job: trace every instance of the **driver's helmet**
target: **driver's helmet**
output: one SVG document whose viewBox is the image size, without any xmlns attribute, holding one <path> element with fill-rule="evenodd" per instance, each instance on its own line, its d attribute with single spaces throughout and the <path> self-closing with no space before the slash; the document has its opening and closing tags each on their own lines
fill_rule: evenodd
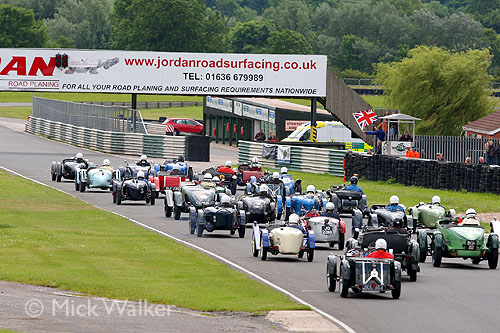
<svg viewBox="0 0 500 333">
<path fill-rule="evenodd" d="M 257 180 L 255 176 L 252 175 L 250 178 L 250 183 L 256 183 Z"/>
<path fill-rule="evenodd" d="M 440 197 L 436 195 L 437 196 L 433 196 L 431 202 L 434 205 L 440 205 L 441 203 L 441 199 Z"/>
<path fill-rule="evenodd" d="M 259 193 L 263 193 L 267 194 L 269 189 L 267 185 L 266 184 L 262 184 L 260 187 L 259 191 L 261 192 Z"/>
<path fill-rule="evenodd" d="M 375 247 L 376 250 L 383 249 L 383 250 L 387 250 L 387 243 L 385 239 L 380 238 L 376 240 Z"/>
<path fill-rule="evenodd" d="M 221 204 L 229 204 L 230 202 L 230 197 L 227 195 L 223 195 L 220 200 Z"/>
<path fill-rule="evenodd" d="M 184 162 L 184 156 L 183 155 L 179 155 L 177 159 L 179 163 L 180 162 Z"/>
<path fill-rule="evenodd" d="M 298 214 L 297 214 L 294 213 L 289 216 L 289 223 L 292 224 L 298 224 L 300 218 Z"/>
<path fill-rule="evenodd" d="M 315 191 L 315 186 L 313 185 L 308 185 L 306 189 L 307 194 L 308 193 L 312 192 L 314 194 L 316 190 Z"/>
<path fill-rule="evenodd" d="M 104 159 L 103 162 L 103 166 L 109 166 L 110 164 L 110 160 L 108 159 Z"/>
<path fill-rule="evenodd" d="M 352 176 L 350 180 L 352 182 L 350 183 L 356 185 L 358 182 L 358 177 L 354 176 Z"/>
<path fill-rule="evenodd" d="M 398 205 L 399 203 L 399 197 L 395 195 L 394 195 L 390 197 L 390 204 L 393 205 Z"/>
<path fill-rule="evenodd" d="M 231 168 L 232 166 L 232 162 L 229 160 L 228 159 L 225 163 L 225 166 Z"/>
<path fill-rule="evenodd" d="M 276 180 L 280 178 L 280 176 L 278 172 L 273 172 L 272 176 L 274 180 L 275 179 Z"/>
<path fill-rule="evenodd" d="M 146 154 L 142 154 L 140 158 L 141 161 L 147 161 L 147 155 Z"/>
<path fill-rule="evenodd" d="M 393 223 L 394 227 L 398 228 L 402 228 L 403 226 L 403 220 L 399 217 L 397 217 L 395 218 Z"/>
<path fill-rule="evenodd" d="M 176 163 L 173 167 L 173 170 L 180 171 L 180 169 L 178 165 Z"/>
<path fill-rule="evenodd" d="M 79 154 L 78 152 L 75 156 L 76 160 L 83 160 L 83 154 L 79 152 Z"/>
<path fill-rule="evenodd" d="M 217 176 L 213 176 L 212 181 L 213 183 L 218 184 L 220 183 L 220 178 Z"/>
<path fill-rule="evenodd" d="M 280 170 L 281 174 L 285 174 L 289 172 L 288 171 L 287 167 L 282 167 Z"/>
<path fill-rule="evenodd" d="M 142 179 L 146 178 L 145 177 L 145 175 L 143 171 L 142 170 L 137 173 L 137 178 Z"/>
<path fill-rule="evenodd" d="M 476 209 L 470 208 L 468 210 L 467 208 L 466 214 L 466 218 L 475 218 L 477 214 L 475 210 Z"/>
<path fill-rule="evenodd" d="M 205 173 L 203 177 L 203 180 L 206 181 L 211 181 L 212 179 L 212 175 L 209 173 Z"/>
<path fill-rule="evenodd" d="M 253 157 L 251 161 L 253 162 L 251 163 L 258 163 L 259 162 L 258 157 L 254 156 L 256 157 Z"/>
<path fill-rule="evenodd" d="M 325 206 L 326 211 L 333 211 L 335 207 L 333 203 L 332 202 L 328 202 Z"/>
</svg>

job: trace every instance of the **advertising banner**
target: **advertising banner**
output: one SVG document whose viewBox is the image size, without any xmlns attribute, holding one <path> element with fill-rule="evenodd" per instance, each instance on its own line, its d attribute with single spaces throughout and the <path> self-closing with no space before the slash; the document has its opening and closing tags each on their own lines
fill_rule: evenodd
<svg viewBox="0 0 500 333">
<path fill-rule="evenodd" d="M 299 126 L 305 123 L 307 123 L 310 121 L 302 120 L 286 120 L 285 123 L 285 131 L 293 131 Z"/>
<path fill-rule="evenodd" d="M 145 52 L 138 51 L 31 49 L 0 49 L 0 91 L 43 91 L 66 92 L 98 92 L 121 93 L 199 95 L 321 97 L 326 95 L 326 80 L 327 58 L 322 55 L 289 55 L 190 53 Z M 56 67 L 56 54 L 67 56 L 67 67 Z"/>
<path fill-rule="evenodd" d="M 207 95 L 206 104 L 207 106 L 229 112 L 232 112 L 232 105 L 233 101 L 231 100 L 216 97 L 208 96 Z"/>
</svg>

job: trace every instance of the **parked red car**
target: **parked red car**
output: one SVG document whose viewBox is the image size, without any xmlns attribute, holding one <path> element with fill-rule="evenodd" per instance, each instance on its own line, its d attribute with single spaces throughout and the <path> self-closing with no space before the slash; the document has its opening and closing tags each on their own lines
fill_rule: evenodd
<svg viewBox="0 0 500 333">
<path fill-rule="evenodd" d="M 166 135 L 178 135 L 182 132 L 189 133 L 201 134 L 203 130 L 203 125 L 197 121 L 192 119 L 184 118 L 171 118 L 164 121 L 162 125 L 166 125 Z"/>
</svg>

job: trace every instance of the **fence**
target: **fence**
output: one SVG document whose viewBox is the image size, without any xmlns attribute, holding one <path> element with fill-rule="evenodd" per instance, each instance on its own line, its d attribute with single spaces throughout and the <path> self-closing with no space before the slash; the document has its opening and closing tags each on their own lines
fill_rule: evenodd
<svg viewBox="0 0 500 333">
<path fill-rule="evenodd" d="M 137 102 L 136 105 L 137 108 L 143 108 L 148 109 L 176 107 L 202 106 L 203 106 L 203 101 L 196 102 L 188 101 L 187 102 L 183 101 L 153 101 L 149 102 Z M 112 106 L 122 106 L 130 108 L 132 107 L 132 102 L 81 102 L 81 103 L 97 105 Z"/>
<path fill-rule="evenodd" d="M 33 97 L 33 117 L 69 124 L 75 126 L 96 129 L 104 131 L 131 133 L 148 133 L 141 116 L 140 111 L 130 109 L 124 107 L 95 105 L 48 99 L 37 97 Z"/>
<path fill-rule="evenodd" d="M 484 150 L 485 145 L 490 139 L 471 138 L 446 136 L 436 136 L 418 135 L 415 139 L 415 145 L 420 151 L 424 150 L 425 156 L 421 154 L 421 158 L 435 159 L 436 153 L 442 153 L 446 160 L 454 162 L 464 162 L 466 157 L 471 157 L 473 163 L 477 163 L 480 156 L 485 157 Z M 497 146 L 500 143 L 498 139 L 493 140 Z"/>
<path fill-rule="evenodd" d="M 25 131 L 33 134 L 45 136 L 52 139 L 68 143 L 77 146 L 114 154 L 125 154 L 139 156 L 144 153 L 150 157 L 170 159 L 176 158 L 180 155 L 186 156 L 186 137 L 178 136 L 151 135 L 139 133 L 129 133 L 105 131 L 97 129 L 74 126 L 69 124 L 33 117 L 30 118 L 26 125 Z"/>
<path fill-rule="evenodd" d="M 273 160 L 266 159 L 262 158 L 262 151 L 265 143 L 252 142 L 240 140 L 238 144 L 238 160 L 240 164 L 248 162 L 255 156 L 259 157 L 260 162 L 264 167 L 271 168 L 279 168 L 285 165 L 289 170 L 317 173 L 326 173 L 338 176 L 343 176 L 343 159 L 347 150 L 340 150 L 321 148 L 317 148 L 298 146 L 291 146 L 291 164 L 280 164 Z"/>
<path fill-rule="evenodd" d="M 438 189 L 465 190 L 472 192 L 483 192 L 500 193 L 500 167 L 474 164 L 467 164 L 459 162 L 440 162 L 433 160 L 426 160 L 410 158 L 400 158 L 383 155 L 373 155 L 349 154 L 346 160 L 346 175 L 351 175 L 356 174 L 369 180 L 376 181 L 386 181 L 392 178 L 399 183 L 406 185 L 412 185 Z"/>
</svg>

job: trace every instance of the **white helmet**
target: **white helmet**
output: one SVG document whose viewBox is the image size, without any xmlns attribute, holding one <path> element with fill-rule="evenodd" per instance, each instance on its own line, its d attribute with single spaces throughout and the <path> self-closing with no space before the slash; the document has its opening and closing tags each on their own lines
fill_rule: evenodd
<svg viewBox="0 0 500 333">
<path fill-rule="evenodd" d="M 145 175 L 143 171 L 142 170 L 137 173 L 137 178 L 145 178 Z"/>
<path fill-rule="evenodd" d="M 280 171 L 282 175 L 283 174 L 286 174 L 288 171 L 287 167 L 282 167 Z"/>
<path fill-rule="evenodd" d="M 299 215 L 298 215 L 294 213 L 289 216 L 289 223 L 294 224 L 298 224 L 299 222 Z"/>
<path fill-rule="evenodd" d="M 432 204 L 435 204 L 440 205 L 441 203 L 441 199 L 440 197 L 436 195 L 437 196 L 433 196 L 432 199 Z"/>
<path fill-rule="evenodd" d="M 399 197 L 395 195 L 394 195 L 390 197 L 390 204 L 399 204 Z"/>
<path fill-rule="evenodd" d="M 260 187 L 259 191 L 261 192 L 259 193 L 268 193 L 268 186 L 266 184 L 262 184 Z"/>
<path fill-rule="evenodd" d="M 380 238 L 376 240 L 375 246 L 376 250 L 381 249 L 387 250 L 387 243 L 385 239 Z"/>
<path fill-rule="evenodd" d="M 226 204 L 230 203 L 230 197 L 227 195 L 223 195 L 220 200 L 221 204 Z"/>
<path fill-rule="evenodd" d="M 143 156 L 142 154 L 140 158 L 142 162 L 142 160 L 146 161 L 147 159 L 147 155 L 143 154 Z"/>
<path fill-rule="evenodd" d="M 225 164 L 226 167 L 230 167 L 231 169 L 232 165 L 232 162 L 229 160 L 228 159 L 225 163 Z"/>
<path fill-rule="evenodd" d="M 279 179 L 280 177 L 279 173 L 277 172 L 273 172 L 272 176 L 274 180 L 275 179 Z"/>
<path fill-rule="evenodd" d="M 103 166 L 109 166 L 110 164 L 110 160 L 108 159 L 104 159 L 103 162 Z"/>
<path fill-rule="evenodd" d="M 212 181 L 213 182 L 217 184 L 220 182 L 220 178 L 217 176 L 213 176 Z"/>
<path fill-rule="evenodd" d="M 316 189 L 315 191 L 315 186 L 313 185 L 308 185 L 306 189 L 307 194 L 308 193 L 310 192 L 315 193 Z"/>
<path fill-rule="evenodd" d="M 259 162 L 258 157 L 256 157 L 256 156 L 252 158 L 252 163 L 258 163 Z"/>
<path fill-rule="evenodd" d="M 332 202 L 328 202 L 325 206 L 325 209 L 328 211 L 333 211 L 335 207 L 335 206 Z"/>
<path fill-rule="evenodd" d="M 78 152 L 75 156 L 76 159 L 83 159 L 83 154 L 79 152 L 79 154 Z"/>
<path fill-rule="evenodd" d="M 475 217 L 477 213 L 476 213 L 475 209 L 471 208 L 470 208 L 468 209 L 467 209 L 466 213 L 466 217 L 470 218 L 474 218 Z"/>
<path fill-rule="evenodd" d="M 212 179 L 212 175 L 209 173 L 205 173 L 203 177 L 203 180 L 206 181 L 211 181 Z"/>
</svg>

